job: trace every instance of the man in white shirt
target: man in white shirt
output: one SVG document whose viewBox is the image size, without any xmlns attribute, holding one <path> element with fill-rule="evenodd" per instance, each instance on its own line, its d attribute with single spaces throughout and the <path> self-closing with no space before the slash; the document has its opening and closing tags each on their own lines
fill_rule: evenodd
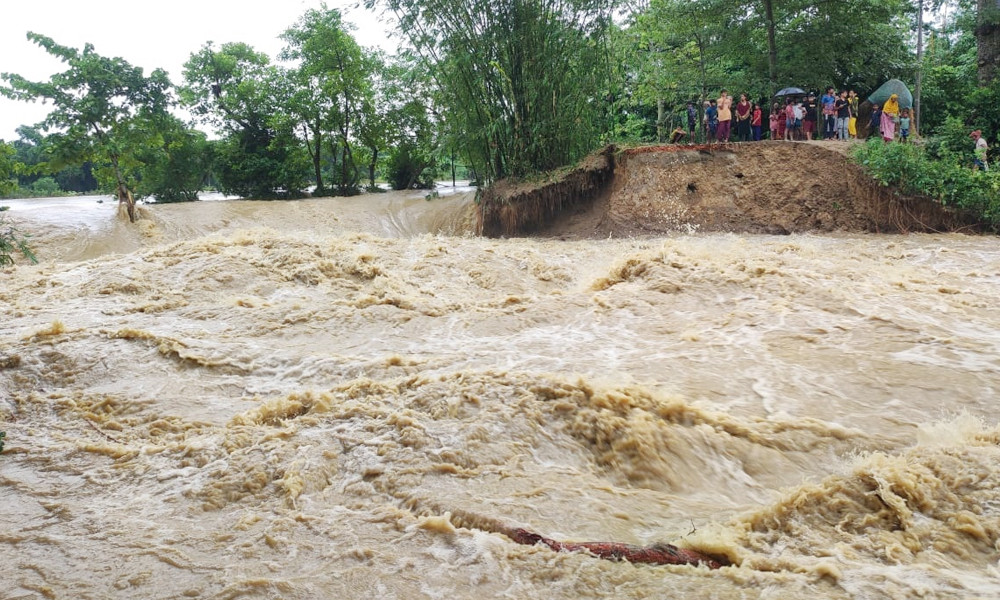
<svg viewBox="0 0 1000 600">
<path fill-rule="evenodd" d="M 969 135 L 975 140 L 974 159 L 974 170 L 981 168 L 985 171 L 988 171 L 988 164 L 987 159 L 988 145 L 980 130 L 975 130 Z"/>
</svg>

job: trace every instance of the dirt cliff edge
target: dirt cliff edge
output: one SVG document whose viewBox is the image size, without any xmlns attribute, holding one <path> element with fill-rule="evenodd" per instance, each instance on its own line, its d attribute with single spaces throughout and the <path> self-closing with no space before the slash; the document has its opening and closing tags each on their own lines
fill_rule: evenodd
<svg viewBox="0 0 1000 600">
<path fill-rule="evenodd" d="M 783 233 L 847 231 L 856 232 L 953 231 L 976 228 L 975 220 L 926 198 L 899 197 L 893 190 L 881 187 L 849 160 L 840 145 L 817 143 L 763 142 L 699 147 L 685 146 L 660 146 L 619 149 L 608 146 L 565 173 L 537 182 L 499 182 L 483 192 L 478 205 L 477 231 L 489 237 L 531 235 L 578 238 L 700 232 Z"/>
</svg>

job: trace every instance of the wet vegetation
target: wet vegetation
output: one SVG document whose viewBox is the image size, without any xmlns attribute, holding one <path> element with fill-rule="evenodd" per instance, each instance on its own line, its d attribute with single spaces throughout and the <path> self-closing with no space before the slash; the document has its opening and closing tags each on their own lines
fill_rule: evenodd
<svg viewBox="0 0 1000 600">
<path fill-rule="evenodd" d="M 0 267 L 8 266 L 14 264 L 14 256 L 20 254 L 25 258 L 33 263 L 38 262 L 29 245 L 29 235 L 21 231 L 11 223 L 7 215 L 0 213 Z"/>
<path fill-rule="evenodd" d="M 906 195 L 931 198 L 943 204 L 969 213 L 996 229 L 1000 226 L 1000 173 L 993 171 L 974 170 L 970 168 L 972 158 L 966 159 L 964 150 L 954 150 L 945 142 L 938 141 L 932 148 L 910 144 L 884 143 L 880 140 L 872 140 L 855 148 L 854 157 L 866 173 L 883 185 Z"/>
</svg>

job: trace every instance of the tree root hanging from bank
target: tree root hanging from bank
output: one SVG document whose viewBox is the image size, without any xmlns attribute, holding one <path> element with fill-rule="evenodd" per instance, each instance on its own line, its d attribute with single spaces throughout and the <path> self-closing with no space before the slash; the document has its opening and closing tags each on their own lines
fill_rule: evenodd
<svg viewBox="0 0 1000 600">
<path fill-rule="evenodd" d="M 560 542 L 540 535 L 522 528 L 513 528 L 501 532 L 517 543 L 528 545 L 542 544 L 557 552 L 563 551 L 568 552 L 587 551 L 600 558 L 610 560 L 624 560 L 628 562 L 661 565 L 704 565 L 714 570 L 730 564 L 725 559 L 709 556 L 700 552 L 663 543 L 643 547 L 617 542 Z"/>
</svg>

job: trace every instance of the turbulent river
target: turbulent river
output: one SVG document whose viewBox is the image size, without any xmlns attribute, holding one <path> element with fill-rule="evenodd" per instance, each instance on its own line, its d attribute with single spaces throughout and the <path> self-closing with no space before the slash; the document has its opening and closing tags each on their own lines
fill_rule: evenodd
<svg viewBox="0 0 1000 600">
<path fill-rule="evenodd" d="M 6 598 L 721 598 L 995 598 L 1000 596 L 1000 425 L 1000 244 L 996 238 L 955 235 L 700 235 L 604 240 L 482 239 L 471 236 L 473 193 L 462 189 L 428 200 L 416 192 L 288 202 L 224 201 L 141 207 L 146 218 L 133 226 L 117 217 L 115 203 L 93 199 L 0 202 L 33 238 L 40 263 L 0 271 L 0 429 L 8 434 L 0 465 L 0 597 Z M 726 557 L 735 567 L 637 565 L 514 543 L 499 532 L 512 525 L 567 541 L 666 542 Z"/>
</svg>

